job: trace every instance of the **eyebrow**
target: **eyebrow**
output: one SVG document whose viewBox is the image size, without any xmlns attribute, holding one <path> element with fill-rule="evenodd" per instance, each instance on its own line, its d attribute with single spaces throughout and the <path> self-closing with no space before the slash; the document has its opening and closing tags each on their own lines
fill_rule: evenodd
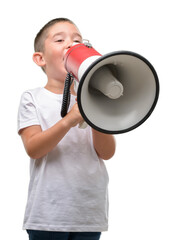
<svg viewBox="0 0 177 240">
<path fill-rule="evenodd" d="M 64 32 L 60 32 L 56 33 L 52 36 L 53 38 L 59 35 L 62 35 L 66 33 Z M 72 36 L 73 37 L 77 36 L 81 38 L 82 40 L 82 36 L 78 33 L 73 33 Z"/>
</svg>

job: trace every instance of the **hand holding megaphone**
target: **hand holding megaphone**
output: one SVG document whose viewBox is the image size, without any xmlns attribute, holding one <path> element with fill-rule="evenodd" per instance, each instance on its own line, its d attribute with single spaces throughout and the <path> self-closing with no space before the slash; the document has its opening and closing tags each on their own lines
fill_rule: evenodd
<svg viewBox="0 0 177 240">
<path fill-rule="evenodd" d="M 70 118 L 72 123 L 71 122 L 72 127 L 74 127 L 79 124 L 80 129 L 81 128 L 85 128 L 87 125 L 84 120 L 81 114 L 80 113 L 77 102 L 76 102 L 71 109 L 68 114 Z"/>
<path fill-rule="evenodd" d="M 88 125 L 84 120 L 82 117 L 82 121 L 79 122 L 79 126 L 78 127 L 82 129 L 85 129 Z M 76 101 L 77 103 L 77 98 L 75 99 Z M 77 107 L 78 109 L 78 104 Z M 77 110 L 79 111 L 79 109 Z M 80 113 L 81 112 L 79 112 L 79 113 Z"/>
</svg>

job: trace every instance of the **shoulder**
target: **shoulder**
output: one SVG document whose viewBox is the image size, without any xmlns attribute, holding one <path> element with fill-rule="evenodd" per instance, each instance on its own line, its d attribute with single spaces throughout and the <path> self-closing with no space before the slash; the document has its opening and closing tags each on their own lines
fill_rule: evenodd
<svg viewBox="0 0 177 240">
<path fill-rule="evenodd" d="M 22 96 L 27 95 L 31 95 L 32 96 L 40 93 L 41 91 L 42 93 L 42 88 L 40 87 L 37 88 L 25 90 L 22 94 Z"/>
<path fill-rule="evenodd" d="M 41 94 L 42 92 L 42 88 L 38 87 L 40 88 L 29 89 L 24 91 L 21 96 L 21 103 L 24 102 L 32 102 L 30 101 L 34 102 L 37 96 Z"/>
</svg>

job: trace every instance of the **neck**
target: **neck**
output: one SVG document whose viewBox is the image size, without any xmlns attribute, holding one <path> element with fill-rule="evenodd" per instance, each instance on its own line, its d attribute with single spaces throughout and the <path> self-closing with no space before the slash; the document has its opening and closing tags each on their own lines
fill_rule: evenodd
<svg viewBox="0 0 177 240">
<path fill-rule="evenodd" d="M 45 87 L 48 90 L 56 94 L 63 94 L 64 86 L 64 80 L 60 81 L 53 79 L 48 79 L 48 81 Z M 72 95 L 76 95 L 76 94 L 74 90 L 74 84 L 73 82 L 70 88 L 70 91 Z"/>
</svg>

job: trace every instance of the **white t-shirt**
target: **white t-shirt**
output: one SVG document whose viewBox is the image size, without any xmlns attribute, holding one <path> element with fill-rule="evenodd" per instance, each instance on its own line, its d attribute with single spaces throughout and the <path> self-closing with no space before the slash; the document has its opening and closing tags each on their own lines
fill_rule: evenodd
<svg viewBox="0 0 177 240">
<path fill-rule="evenodd" d="M 79 231 L 106 231 L 108 227 L 108 176 L 105 165 L 102 159 L 98 158 L 93 145 L 92 138 L 92 132 L 89 126 L 85 129 L 81 129 L 77 126 L 70 129 L 69 131 L 53 150 L 41 159 L 30 159 L 30 179 L 27 202 L 24 220 L 23 229 L 27 229 L 53 231 L 68 231 L 72 232 Z M 63 95 L 55 94 L 43 88 L 37 88 L 23 93 L 19 107 L 18 120 L 18 131 L 26 127 L 34 125 L 40 125 L 43 131 L 51 127 L 61 119 L 60 114 L 61 106 Z M 75 96 L 71 96 L 71 100 L 70 109 L 75 102 Z"/>
</svg>

